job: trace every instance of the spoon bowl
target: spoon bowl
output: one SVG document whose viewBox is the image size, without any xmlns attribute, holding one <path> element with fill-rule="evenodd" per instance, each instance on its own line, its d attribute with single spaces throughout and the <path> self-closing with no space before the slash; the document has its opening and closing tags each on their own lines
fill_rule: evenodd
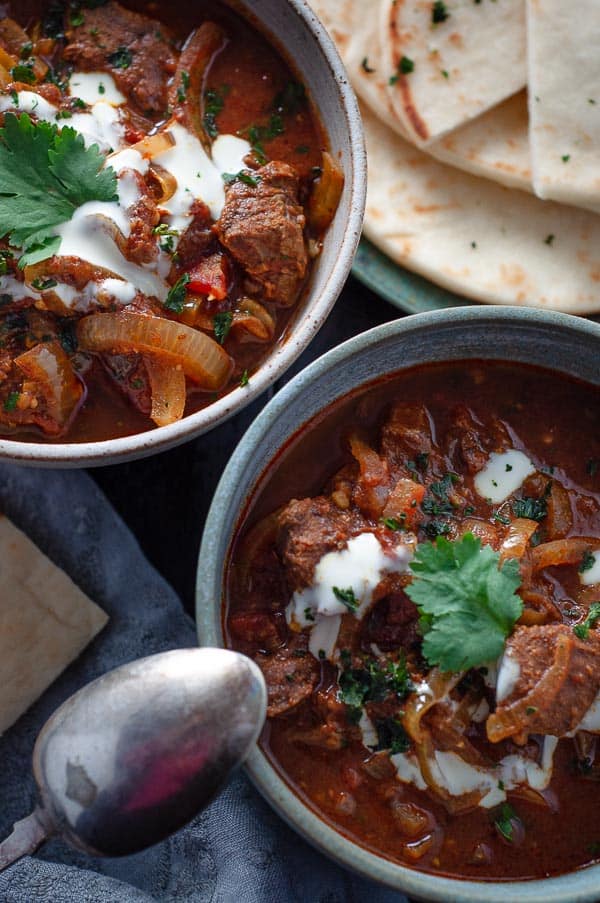
<svg viewBox="0 0 600 903">
<path fill-rule="evenodd" d="M 170 651 L 138 660 L 109 672 L 71 696 L 47 721 L 34 744 L 33 767 L 42 805 L 15 827 L 15 832 L 0 847 L 0 869 L 40 845 L 49 835 L 58 833 L 76 847 L 94 855 L 118 856 L 137 852 L 160 841 L 189 822 L 221 790 L 233 770 L 242 764 L 258 737 L 266 715 L 266 688 L 260 671 L 253 661 L 238 653 L 222 649 L 205 648 Z"/>
</svg>

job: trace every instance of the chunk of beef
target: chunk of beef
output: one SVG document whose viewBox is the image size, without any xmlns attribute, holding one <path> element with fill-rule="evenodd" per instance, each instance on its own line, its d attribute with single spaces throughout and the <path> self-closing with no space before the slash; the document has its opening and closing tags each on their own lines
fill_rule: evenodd
<svg viewBox="0 0 600 903">
<path fill-rule="evenodd" d="M 63 54 L 64 59 L 83 71 L 109 71 L 119 88 L 141 111 L 153 114 L 164 114 L 168 105 L 167 83 L 176 70 L 177 56 L 173 49 L 170 34 L 162 23 L 149 17 L 126 9 L 113 0 L 97 8 L 86 9 L 82 24 L 69 29 L 69 42 Z"/>
<path fill-rule="evenodd" d="M 195 200 L 191 210 L 193 218 L 189 226 L 183 233 L 177 246 L 177 253 L 179 260 L 179 266 L 182 271 L 187 271 L 199 261 L 216 243 L 214 236 L 211 230 L 212 221 L 209 209 L 201 200 Z"/>
<path fill-rule="evenodd" d="M 592 630 L 586 640 L 579 639 L 571 627 L 563 624 L 550 624 L 536 627 L 519 627 L 508 641 L 502 667 L 515 671 L 516 681 L 507 696 L 499 701 L 496 711 L 488 718 L 486 726 L 489 739 L 494 743 L 511 736 L 523 742 L 531 732 L 561 737 L 574 730 L 581 721 L 600 690 L 600 634 Z"/>
<path fill-rule="evenodd" d="M 238 642 L 242 643 L 247 647 L 253 647 L 265 651 L 273 651 L 279 648 L 283 643 L 282 635 L 278 627 L 278 620 L 273 612 L 266 610 L 256 610 L 248 611 L 244 610 L 234 613 L 229 619 L 229 629 Z M 287 634 L 287 629 L 284 621 L 282 626 Z"/>
<path fill-rule="evenodd" d="M 367 650 L 371 650 L 371 644 L 375 644 L 380 649 L 386 653 L 401 648 L 407 652 L 416 644 L 420 642 L 421 636 L 418 630 L 418 622 L 419 616 L 417 608 L 403 591 L 396 591 L 376 604 L 365 620 L 362 637 L 362 646 Z"/>
<path fill-rule="evenodd" d="M 404 402 L 398 402 L 392 405 L 388 418 L 382 429 L 381 452 L 397 475 L 409 475 L 405 470 L 405 466 L 407 460 L 415 461 L 418 455 L 429 456 L 433 453 L 433 437 L 431 419 L 425 406 Z M 428 460 L 422 457 L 423 465 Z"/>
<path fill-rule="evenodd" d="M 227 190 L 225 206 L 216 227 L 219 239 L 244 269 L 252 284 L 251 288 L 262 293 L 264 299 L 283 307 L 289 307 L 295 302 L 307 270 L 308 258 L 304 236 L 305 216 L 299 201 L 299 178 L 294 168 L 282 162 L 271 162 L 256 172 L 256 185 L 235 181 Z"/>
<path fill-rule="evenodd" d="M 343 511 L 327 498 L 317 497 L 300 500 L 292 500 L 283 510 L 278 517 L 279 529 L 277 540 L 277 547 L 283 562 L 289 587 L 293 591 L 300 590 L 312 584 L 315 568 L 319 561 L 326 553 L 344 548 L 348 539 L 363 530 L 366 523 L 357 512 Z"/>
<path fill-rule="evenodd" d="M 484 426 L 466 405 L 456 405 L 452 415 L 452 425 L 447 436 L 451 455 L 459 460 L 456 468 L 460 473 L 466 466 L 468 473 L 475 474 L 485 467 L 491 451 L 501 451 L 512 446 L 512 442 L 503 424 L 498 420 L 493 420 Z"/>
<path fill-rule="evenodd" d="M 301 635 L 293 636 L 283 649 L 270 653 L 258 653 L 254 658 L 264 675 L 268 691 L 268 704 L 267 715 L 271 718 L 288 711 L 310 696 L 315 688 L 319 679 L 320 669 L 318 662 L 307 650 L 307 636 Z"/>
<path fill-rule="evenodd" d="M 101 360 L 106 370 L 119 389 L 133 406 L 143 414 L 149 415 L 152 407 L 152 398 L 147 369 L 142 355 L 134 354 L 124 354 L 102 355 Z"/>
</svg>

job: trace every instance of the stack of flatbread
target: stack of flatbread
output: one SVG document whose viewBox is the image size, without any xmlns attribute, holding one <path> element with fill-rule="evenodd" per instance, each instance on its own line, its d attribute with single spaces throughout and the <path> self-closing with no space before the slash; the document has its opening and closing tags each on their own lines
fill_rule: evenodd
<svg viewBox="0 0 600 903">
<path fill-rule="evenodd" d="M 600 313 L 600 0 L 580 0 L 576 5 L 560 0 L 375 0 L 309 0 L 338 47 L 362 106 L 369 162 L 369 185 L 364 234 L 393 260 L 458 293 L 484 302 L 533 306 L 575 313 Z"/>
</svg>

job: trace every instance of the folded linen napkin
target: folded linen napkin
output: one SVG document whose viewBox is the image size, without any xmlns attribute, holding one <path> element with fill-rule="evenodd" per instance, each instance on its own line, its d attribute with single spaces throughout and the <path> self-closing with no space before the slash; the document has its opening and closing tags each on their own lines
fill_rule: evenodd
<svg viewBox="0 0 600 903">
<path fill-rule="evenodd" d="M 175 836 L 145 852 L 120 859 L 92 859 L 56 839 L 47 844 L 33 857 L 25 857 L 0 874 L 0 903 L 148 903 L 152 901 L 188 901 L 194 903 L 351 903 L 369 899 L 370 903 L 406 903 L 404 897 L 348 873 L 313 850 L 279 820 L 241 773 L 209 808 Z M 74 691 L 108 670 L 133 659 L 172 648 L 196 645 L 195 629 L 173 591 L 143 557 L 137 543 L 91 479 L 83 472 L 34 470 L 0 464 L 0 508 L 22 529 L 110 615 L 109 625 L 24 716 L 0 740 L 0 839 L 8 834 L 14 822 L 31 812 L 37 799 L 29 762 L 36 736 L 47 717 Z"/>
</svg>

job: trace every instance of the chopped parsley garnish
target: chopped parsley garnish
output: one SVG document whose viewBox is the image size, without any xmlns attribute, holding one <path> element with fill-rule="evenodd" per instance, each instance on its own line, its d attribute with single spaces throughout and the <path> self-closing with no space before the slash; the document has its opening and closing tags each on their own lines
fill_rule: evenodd
<svg viewBox="0 0 600 903">
<path fill-rule="evenodd" d="M 590 631 L 600 619 L 600 602 L 593 602 L 590 606 L 587 616 L 583 622 L 574 626 L 573 631 L 579 639 L 587 639 Z"/>
<path fill-rule="evenodd" d="M 513 808 L 507 803 L 503 803 L 500 809 L 500 813 L 495 820 L 494 823 L 499 832 L 507 841 L 512 842 L 514 830 L 514 822 L 519 820 Z"/>
<path fill-rule="evenodd" d="M 78 347 L 78 343 L 75 330 L 75 324 L 72 319 L 62 318 L 58 336 L 60 343 L 65 351 L 70 354 L 76 353 Z"/>
<path fill-rule="evenodd" d="M 414 71 L 414 61 L 410 58 L 403 55 L 398 65 L 396 73 L 390 77 L 389 82 L 390 85 L 396 84 L 400 75 L 407 75 Z"/>
<path fill-rule="evenodd" d="M 31 63 L 23 63 L 15 66 L 11 69 L 11 75 L 14 81 L 29 84 L 34 84 L 36 81 L 36 77 Z"/>
<path fill-rule="evenodd" d="M 376 71 L 375 68 L 374 68 L 369 65 L 368 57 L 365 56 L 362 61 L 361 64 L 362 69 L 367 73 L 372 73 Z"/>
<path fill-rule="evenodd" d="M 516 499 L 512 502 L 512 509 L 515 517 L 534 520 L 539 522 L 547 516 L 547 502 L 546 498 L 522 497 L 524 498 Z"/>
<path fill-rule="evenodd" d="M 226 185 L 230 185 L 237 181 L 241 182 L 251 187 L 256 187 L 260 181 L 260 176 L 254 175 L 245 170 L 242 170 L 235 174 L 227 173 L 223 173 L 222 178 Z"/>
<path fill-rule="evenodd" d="M 163 306 L 168 309 L 176 313 L 182 313 L 186 297 L 186 288 L 191 280 L 189 273 L 184 273 L 170 289 Z"/>
<path fill-rule="evenodd" d="M 555 238 L 555 234 L 548 234 L 544 240 L 544 243 L 550 246 L 553 244 Z"/>
<path fill-rule="evenodd" d="M 190 83 L 190 78 L 189 73 L 183 70 L 181 73 L 181 84 L 177 92 L 177 98 L 180 103 L 182 103 L 186 100 L 187 96 L 187 91 L 189 87 Z"/>
<path fill-rule="evenodd" d="M 493 520 L 505 526 L 509 526 L 511 522 L 509 517 L 505 515 L 501 514 L 499 510 L 495 510 L 492 515 Z"/>
<path fill-rule="evenodd" d="M 272 105 L 272 109 L 277 112 L 287 115 L 294 114 L 306 104 L 306 90 L 303 83 L 295 81 L 288 81 L 284 87 L 275 97 Z"/>
<path fill-rule="evenodd" d="M 21 60 L 25 60 L 32 56 L 33 46 L 32 42 L 28 42 L 23 44 L 20 50 L 19 57 Z"/>
<path fill-rule="evenodd" d="M 337 600 L 344 604 L 350 612 L 354 612 L 359 608 L 359 603 L 352 588 L 340 589 L 334 586 L 333 588 L 333 592 Z"/>
<path fill-rule="evenodd" d="M 566 155 L 562 155 L 561 158 L 562 162 L 567 163 L 570 159 L 570 154 L 564 154 Z"/>
<path fill-rule="evenodd" d="M 515 593 L 521 582 L 518 561 L 510 559 L 500 564 L 500 555 L 489 546 L 482 547 L 480 539 L 468 532 L 459 540 L 452 542 L 441 536 L 433 543 L 419 544 L 410 567 L 413 573 L 413 581 L 405 590 L 410 599 L 416 604 L 421 616 L 420 624 L 423 635 L 423 654 L 431 665 L 439 665 L 442 671 L 453 672 L 480 666 L 499 657 L 504 648 L 504 643 L 522 612 L 524 603 Z"/>
<path fill-rule="evenodd" d="M 360 708 L 367 702 L 379 702 L 390 696 L 400 700 L 413 690 L 413 686 L 404 659 L 397 662 L 388 661 L 384 668 L 374 659 L 364 660 L 361 668 L 351 668 L 349 653 L 344 650 L 341 655 L 341 659 L 344 669 L 339 677 L 339 699 L 360 715 Z"/>
<path fill-rule="evenodd" d="M 434 25 L 438 24 L 447 20 L 450 16 L 445 3 L 443 0 L 437 0 L 433 3 L 431 20 Z"/>
<path fill-rule="evenodd" d="M 315 617 L 313 612 L 311 608 L 309 607 L 308 607 L 304 609 L 304 614 L 305 620 L 310 621 L 315 621 Z"/>
<path fill-rule="evenodd" d="M 282 117 L 279 113 L 273 113 L 270 117 L 267 125 L 253 125 L 248 128 L 248 137 L 254 154 L 259 163 L 263 164 L 267 162 L 267 157 L 264 146 L 265 142 L 269 142 L 284 133 L 285 129 Z"/>
<path fill-rule="evenodd" d="M 578 569 L 579 573 L 583 573 L 590 569 L 594 566 L 595 562 L 595 557 L 589 549 L 585 551 Z"/>
<path fill-rule="evenodd" d="M 400 720 L 392 717 L 376 721 L 374 725 L 377 733 L 378 741 L 377 745 L 373 748 L 375 752 L 387 750 L 392 755 L 407 752 L 410 747 L 410 740 Z"/>
<path fill-rule="evenodd" d="M 451 529 L 449 522 L 434 518 L 428 522 L 421 525 L 421 528 L 430 539 L 434 539 L 438 536 L 447 535 Z"/>
<path fill-rule="evenodd" d="M 17 390 L 9 393 L 3 403 L 3 407 L 6 412 L 12 412 L 16 410 L 16 409 L 20 394 Z"/>
<path fill-rule="evenodd" d="M 0 236 L 9 235 L 11 244 L 24 249 L 19 264 L 20 268 L 39 262 L 58 252 L 60 245 L 60 237 L 51 233 L 55 227 L 69 220 L 77 208 L 89 201 L 114 201 L 118 199 L 116 175 L 113 168 L 104 166 L 105 162 L 96 145 L 86 148 L 83 137 L 72 128 L 66 127 L 60 131 L 55 125 L 45 122 L 33 123 L 27 113 L 20 116 L 6 112 L 4 126 L 0 131 Z"/>
<path fill-rule="evenodd" d="M 205 91 L 204 96 L 204 112 L 203 121 L 204 127 L 209 137 L 216 138 L 219 133 L 216 122 L 216 119 L 223 109 L 226 97 L 229 91 L 229 86 L 222 86 L 220 91 L 212 90 Z"/>
<path fill-rule="evenodd" d="M 589 476 L 595 476 L 598 472 L 600 468 L 600 460 L 596 459 L 589 459 L 586 464 L 586 471 Z"/>
<path fill-rule="evenodd" d="M 217 340 L 222 346 L 230 331 L 233 320 L 233 313 L 230 311 L 217 313 L 213 318 L 214 335 Z"/>
<path fill-rule="evenodd" d="M 440 480 L 431 484 L 429 488 L 429 494 L 422 500 L 421 507 L 424 513 L 436 516 L 453 514 L 455 510 L 454 505 L 449 501 L 448 495 L 453 486 L 459 479 L 457 475 L 449 472 Z"/>
<path fill-rule="evenodd" d="M 38 277 L 33 280 L 31 284 L 34 289 L 38 291 L 46 291 L 54 287 L 58 284 L 56 279 L 51 278 L 45 279 L 40 278 L 42 277 Z"/>
<path fill-rule="evenodd" d="M 402 513 L 399 518 L 390 517 L 382 518 L 382 522 L 384 526 L 391 530 L 395 532 L 400 531 L 405 529 L 406 514 Z"/>
<path fill-rule="evenodd" d="M 130 49 L 124 45 L 120 45 L 117 50 L 108 56 L 107 59 L 108 63 L 114 68 L 119 69 L 128 69 L 131 65 L 133 61 L 133 55 Z"/>
<path fill-rule="evenodd" d="M 242 374 L 239 384 L 240 387 L 244 387 L 248 386 L 250 381 L 249 378 L 249 374 L 247 369 L 245 369 Z"/>
</svg>

